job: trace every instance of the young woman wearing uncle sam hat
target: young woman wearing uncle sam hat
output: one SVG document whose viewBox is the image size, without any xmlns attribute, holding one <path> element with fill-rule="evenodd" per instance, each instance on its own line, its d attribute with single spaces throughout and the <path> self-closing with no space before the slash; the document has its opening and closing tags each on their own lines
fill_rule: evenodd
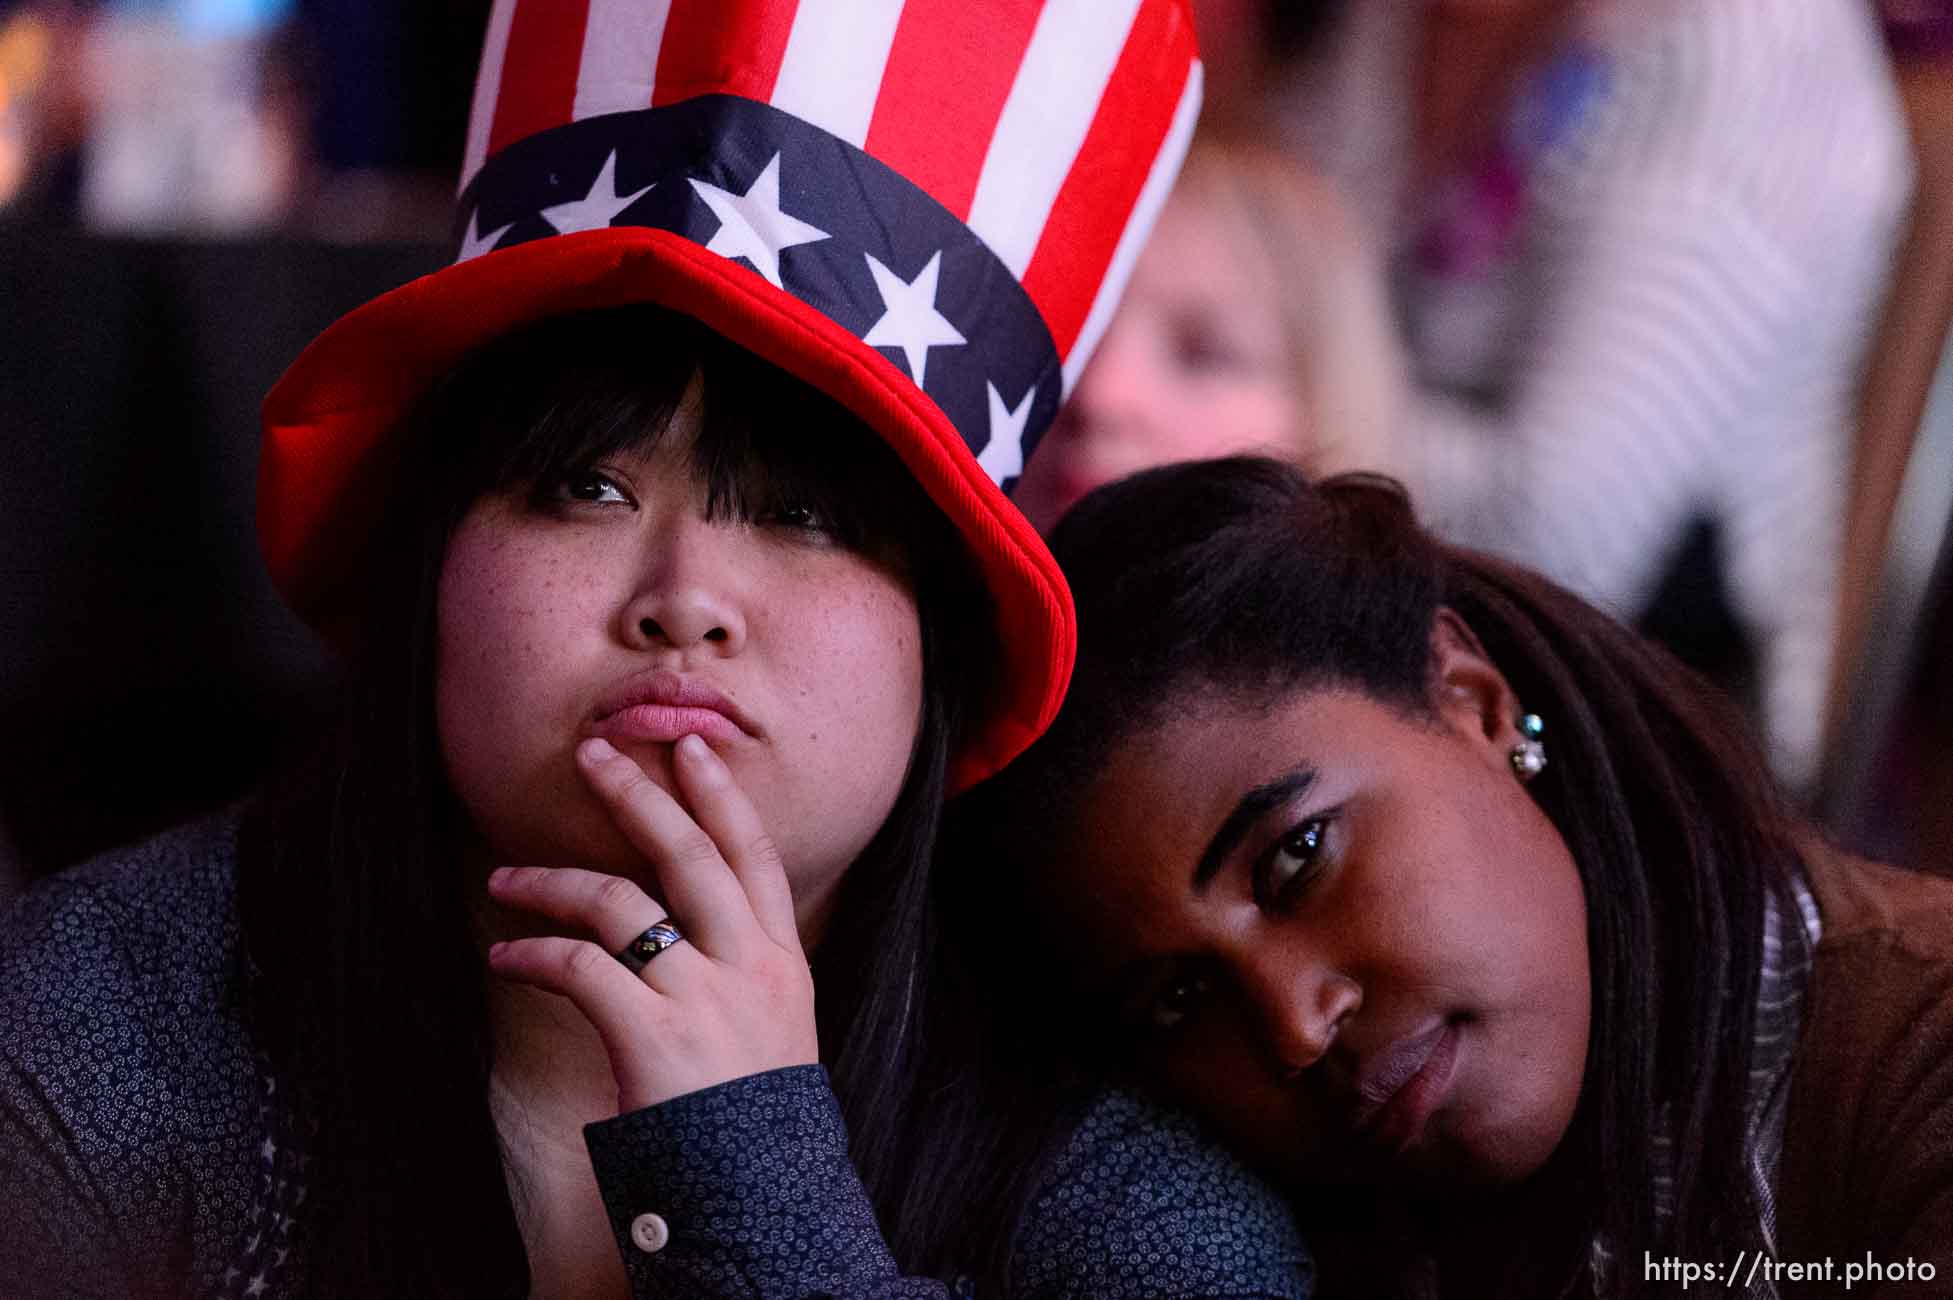
<svg viewBox="0 0 1953 1300">
<path fill-rule="evenodd" d="M 989 1085 L 1017 1068 L 980 995 L 1008 941 L 961 948 L 943 936 L 928 871 L 943 798 L 1004 765 L 1047 725 L 1065 687 L 1075 639 L 1068 593 L 1040 540 L 1002 495 L 1100 333 L 1191 132 L 1201 81 L 1185 5 L 1174 1 L 498 0 L 488 32 L 460 196 L 457 263 L 352 312 L 302 354 L 265 403 L 260 536 L 281 589 L 347 656 L 344 709 L 310 755 L 238 811 L 59 876 L 0 923 L 0 1293 L 34 1295 L 929 1296 L 962 1274 L 984 1294 L 1306 1295 L 1309 1268 L 1277 1203 L 1185 1126 L 1126 1097 Z"/>
</svg>

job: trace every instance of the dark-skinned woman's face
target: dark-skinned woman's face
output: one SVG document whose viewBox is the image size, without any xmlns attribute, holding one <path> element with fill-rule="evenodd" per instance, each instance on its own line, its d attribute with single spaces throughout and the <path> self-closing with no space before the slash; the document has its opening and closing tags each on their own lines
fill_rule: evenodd
<svg viewBox="0 0 1953 1300">
<path fill-rule="evenodd" d="M 1440 621 L 1432 716 L 1415 716 L 1352 691 L 1307 690 L 1268 703 L 1207 696 L 1121 744 L 1086 788 L 1035 887 L 1097 1019 L 1116 1024 L 1117 1048 L 1136 1070 L 1212 1123 L 1251 1160 L 1306 1182 L 1497 1184 L 1524 1178 L 1544 1164 L 1570 1125 L 1585 1074 L 1590 1014 L 1586 906 L 1579 874 L 1563 839 L 1511 766 L 1519 707 L 1496 670 Z"/>
</svg>

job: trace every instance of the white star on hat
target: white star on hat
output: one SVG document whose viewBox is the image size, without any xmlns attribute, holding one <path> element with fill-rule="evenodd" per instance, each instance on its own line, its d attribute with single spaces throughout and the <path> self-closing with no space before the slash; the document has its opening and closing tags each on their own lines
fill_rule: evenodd
<svg viewBox="0 0 1953 1300">
<path fill-rule="evenodd" d="M 968 340 L 934 307 L 942 255 L 939 249 L 913 281 L 906 281 L 871 255 L 865 255 L 886 310 L 862 340 L 871 346 L 900 348 L 904 353 L 917 388 L 924 387 L 924 370 L 929 346 L 963 345 Z"/>
<path fill-rule="evenodd" d="M 512 222 L 484 235 L 479 232 L 479 208 L 471 214 L 468 230 L 464 237 L 457 261 L 466 261 L 487 251 L 492 251 L 500 238 L 512 228 Z M 269 1081 L 268 1094 L 275 1086 L 275 1081 Z"/>
<path fill-rule="evenodd" d="M 617 215 L 656 186 L 649 185 L 627 196 L 617 195 L 615 187 L 615 172 L 617 153 L 612 150 L 584 198 L 544 208 L 539 215 L 560 233 L 565 234 L 608 227 Z"/>
<path fill-rule="evenodd" d="M 1022 439 L 1037 389 L 1035 384 L 1028 389 L 1015 410 L 1009 409 L 994 383 L 987 382 L 990 439 L 978 457 L 978 463 L 994 481 L 1000 484 L 1021 473 L 1023 468 Z"/>
<path fill-rule="evenodd" d="M 783 289 L 779 261 L 783 249 L 830 238 L 829 233 L 784 213 L 780 204 L 780 155 L 777 151 L 743 196 L 694 178 L 690 183 L 722 223 L 707 245 L 707 250 L 730 259 L 746 258 L 768 281 Z"/>
</svg>

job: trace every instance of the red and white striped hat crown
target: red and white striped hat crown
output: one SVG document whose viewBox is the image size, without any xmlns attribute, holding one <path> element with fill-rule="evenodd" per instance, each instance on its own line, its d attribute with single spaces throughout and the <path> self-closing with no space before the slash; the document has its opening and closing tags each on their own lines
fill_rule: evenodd
<svg viewBox="0 0 1953 1300">
<path fill-rule="evenodd" d="M 520 324 L 565 312 L 650 301 L 685 313 L 841 402 L 885 438 L 964 536 L 996 601 L 1002 686 L 980 732 L 957 759 L 958 786 L 995 770 L 1042 732 L 1061 701 L 1076 642 L 1068 591 L 1041 540 L 1003 496 L 1100 337 L 1184 154 L 1201 92 L 1188 0 L 496 0 L 487 34 L 462 175 L 455 264 L 367 304 L 330 327 L 294 364 L 265 401 L 258 528 L 272 574 L 293 604 L 320 626 L 344 626 L 345 565 L 369 534 L 396 424 L 416 398 L 474 347 Z"/>
</svg>

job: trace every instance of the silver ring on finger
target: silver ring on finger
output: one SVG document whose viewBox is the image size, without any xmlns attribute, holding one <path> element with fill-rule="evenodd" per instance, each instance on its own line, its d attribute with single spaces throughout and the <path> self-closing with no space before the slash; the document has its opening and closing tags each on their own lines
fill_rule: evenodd
<svg viewBox="0 0 1953 1300">
<path fill-rule="evenodd" d="M 614 955 L 618 960 L 635 974 L 641 973 L 648 963 L 660 954 L 684 940 L 682 932 L 667 918 L 650 926 Z"/>
</svg>

